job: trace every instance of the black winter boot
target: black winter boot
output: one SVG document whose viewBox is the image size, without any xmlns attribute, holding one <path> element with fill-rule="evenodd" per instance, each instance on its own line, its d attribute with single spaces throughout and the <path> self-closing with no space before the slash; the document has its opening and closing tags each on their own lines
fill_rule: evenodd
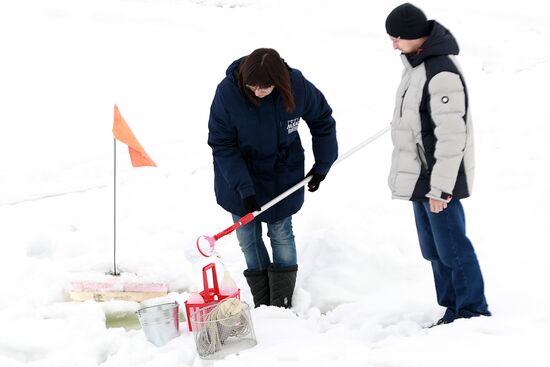
<svg viewBox="0 0 550 367">
<path fill-rule="evenodd" d="M 268 280 L 268 274 L 267 270 L 252 272 L 245 270 L 243 273 L 246 279 L 251 291 L 253 298 L 255 307 L 259 307 L 261 305 L 270 305 L 270 296 Z"/>
<path fill-rule="evenodd" d="M 294 291 L 297 274 L 298 266 L 294 264 L 294 266 L 282 268 L 275 268 L 271 265 L 268 269 L 270 294 L 270 305 L 279 307 L 290 308 L 292 305 L 292 296 Z"/>
</svg>

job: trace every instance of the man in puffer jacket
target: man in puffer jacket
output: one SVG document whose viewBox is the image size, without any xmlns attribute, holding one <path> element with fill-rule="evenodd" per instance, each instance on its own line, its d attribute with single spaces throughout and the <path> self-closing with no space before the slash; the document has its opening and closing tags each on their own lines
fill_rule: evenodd
<svg viewBox="0 0 550 367">
<path fill-rule="evenodd" d="M 386 18 L 386 28 L 394 47 L 402 52 L 401 57 L 405 67 L 397 93 L 392 125 L 393 151 L 391 169 L 388 182 L 394 199 L 412 200 L 421 251 L 424 258 L 431 261 L 435 282 L 438 303 L 446 309 L 445 314 L 436 324 L 447 324 L 458 318 L 468 318 L 481 315 L 490 316 L 484 293 L 484 284 L 478 261 L 473 247 L 465 232 L 465 216 L 460 200 L 469 196 L 472 189 L 474 169 L 473 134 L 465 82 L 456 59 L 459 52 L 458 44 L 453 36 L 445 27 L 433 20 L 428 21 L 422 10 L 406 2 L 394 9 Z"/>
<path fill-rule="evenodd" d="M 269 201 L 293 186 L 304 178 L 304 152 L 298 131 L 299 124 L 303 120 L 307 125 L 312 136 L 312 146 L 315 162 L 306 176 L 313 177 L 308 183 L 309 192 L 316 191 L 337 157 L 336 123 L 332 116 L 332 110 L 321 92 L 296 69 L 289 67 L 274 49 L 262 48 L 233 62 L 227 70 L 226 76 L 218 86 L 210 111 L 208 143 L 212 149 L 215 178 L 214 188 L 218 204 L 233 215 L 234 223 L 246 214 L 258 210 Z M 268 210 L 259 214 L 255 220 L 237 229 L 236 233 L 248 267 L 244 272 L 256 306 L 269 305 L 290 308 L 298 269 L 296 249 L 291 221 L 292 215 L 299 211 L 304 201 L 303 187 Z M 271 260 L 262 238 L 262 222 L 266 223 L 271 244 L 273 260 Z"/>
</svg>

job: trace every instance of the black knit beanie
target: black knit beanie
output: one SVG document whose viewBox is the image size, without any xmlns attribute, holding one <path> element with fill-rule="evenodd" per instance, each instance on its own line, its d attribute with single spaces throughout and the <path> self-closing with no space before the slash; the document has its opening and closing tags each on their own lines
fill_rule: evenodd
<svg viewBox="0 0 550 367">
<path fill-rule="evenodd" d="M 388 34 L 393 37 L 404 39 L 417 39 L 429 34 L 430 29 L 428 21 L 426 16 L 422 10 L 409 3 L 404 3 L 391 11 L 386 20 L 385 26 Z"/>
</svg>

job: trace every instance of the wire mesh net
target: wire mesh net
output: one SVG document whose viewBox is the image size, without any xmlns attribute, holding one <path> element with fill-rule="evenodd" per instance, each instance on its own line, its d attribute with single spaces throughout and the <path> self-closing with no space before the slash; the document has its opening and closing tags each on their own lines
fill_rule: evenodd
<svg viewBox="0 0 550 367">
<path fill-rule="evenodd" d="M 200 308 L 191 315 L 191 320 L 197 351 L 200 357 L 204 359 L 218 359 L 237 352 L 251 347 L 257 344 L 248 304 L 239 300 L 240 299 L 230 298 L 219 303 Z"/>
</svg>

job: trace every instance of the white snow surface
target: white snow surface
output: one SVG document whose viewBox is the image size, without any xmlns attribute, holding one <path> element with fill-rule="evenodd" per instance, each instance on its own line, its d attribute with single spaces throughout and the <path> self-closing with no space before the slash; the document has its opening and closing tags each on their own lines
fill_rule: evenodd
<svg viewBox="0 0 550 367">
<path fill-rule="evenodd" d="M 0 366 L 291 366 L 488 367 L 549 366 L 550 288 L 548 231 L 550 167 L 549 140 L 550 6 L 546 1 L 418 1 L 414 3 L 451 30 L 461 46 L 461 60 L 468 85 L 476 139 L 476 182 L 473 196 L 464 201 L 469 235 L 475 246 L 485 280 L 486 294 L 493 316 L 464 320 L 430 329 L 425 327 L 442 316 L 444 310 L 437 305 L 430 264 L 421 258 L 410 202 L 392 201 L 386 183 L 391 151 L 389 133 L 333 168 L 317 193 L 307 193 L 304 207 L 293 219 L 300 262 L 293 310 L 262 307 L 251 311 L 258 345 L 214 363 L 201 360 L 183 320 L 180 335 L 161 348 L 149 343 L 141 329 L 106 328 L 106 313 L 131 312 L 154 302 L 70 302 L 65 289 L 71 280 L 96 278 L 112 268 L 113 243 L 113 107 L 115 103 L 158 168 L 132 168 L 125 145 L 117 147 L 117 255 L 120 269 L 149 281 L 168 283 L 171 292 L 162 301 L 185 301 L 191 289 L 202 289 L 201 269 L 213 259 L 198 259 L 194 244 L 198 235 L 212 235 L 231 225 L 231 216 L 215 203 L 211 151 L 206 143 L 209 108 L 216 87 L 230 62 L 260 47 L 272 47 L 323 91 L 334 111 L 341 154 L 388 125 L 402 65 L 384 30 L 385 17 L 399 2 L 371 2 L 356 0 L 19 0 L 0 3 L 0 260 Z M 218 241 L 218 272 L 229 271 L 242 291 L 242 300 L 253 303 L 242 272 L 246 266 L 234 234 Z M 307 151 L 306 168 L 313 164 L 307 128 L 299 127 Z"/>
</svg>

